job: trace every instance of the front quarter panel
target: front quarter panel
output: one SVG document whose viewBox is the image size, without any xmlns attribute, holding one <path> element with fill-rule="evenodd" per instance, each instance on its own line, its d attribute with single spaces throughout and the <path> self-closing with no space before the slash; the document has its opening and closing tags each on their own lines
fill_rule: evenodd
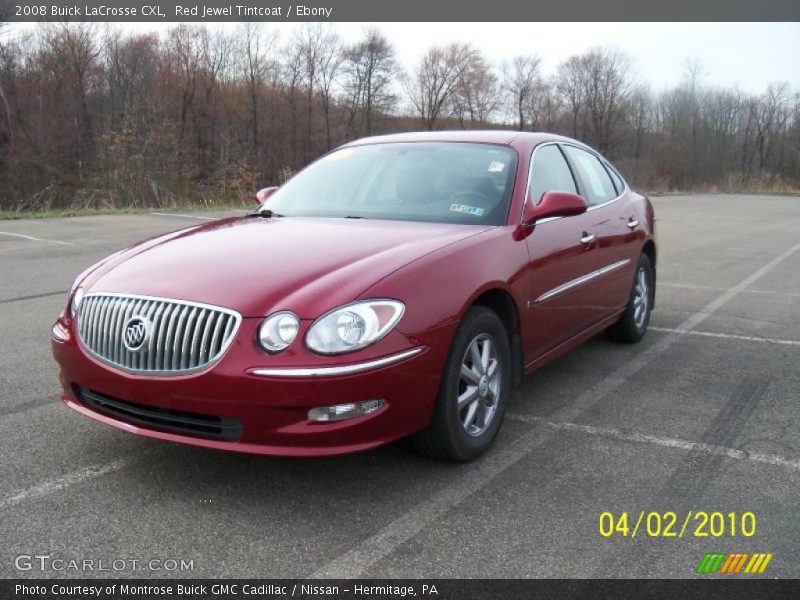
<svg viewBox="0 0 800 600">
<path fill-rule="evenodd" d="M 395 298 L 405 302 L 407 312 L 396 328 L 405 336 L 427 346 L 444 344 L 444 348 L 434 347 L 442 366 L 458 323 L 469 308 L 482 293 L 494 289 L 503 290 L 513 298 L 520 318 L 524 319 L 524 272 L 529 258 L 525 242 L 513 238 L 515 227 L 498 227 L 428 255 L 395 272 L 370 288 L 361 297 L 365 299 L 378 297 Z"/>
</svg>

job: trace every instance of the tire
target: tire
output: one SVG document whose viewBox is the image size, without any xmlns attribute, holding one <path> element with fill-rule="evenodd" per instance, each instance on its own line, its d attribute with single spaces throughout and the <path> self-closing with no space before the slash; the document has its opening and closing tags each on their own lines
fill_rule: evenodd
<svg viewBox="0 0 800 600">
<path fill-rule="evenodd" d="M 412 437 L 412 443 L 418 451 L 437 458 L 463 462 L 474 460 L 489 448 L 500 429 L 510 396 L 511 386 L 511 355 L 507 332 L 500 318 L 492 311 L 484 307 L 477 306 L 470 309 L 463 319 L 454 337 L 443 372 L 431 421 L 428 427 Z M 458 409 L 459 395 L 464 401 L 462 408 Z M 472 373 L 462 374 L 462 366 Z M 484 369 L 483 362 L 488 362 L 489 369 Z"/>
<path fill-rule="evenodd" d="M 620 320 L 606 330 L 608 337 L 614 341 L 625 343 L 635 343 L 641 340 L 647 331 L 653 305 L 655 288 L 652 265 L 648 256 L 644 253 L 640 255 L 626 309 Z M 636 310 L 644 302 L 643 314 Z M 641 291 L 643 281 L 645 289 L 643 295 Z"/>
</svg>

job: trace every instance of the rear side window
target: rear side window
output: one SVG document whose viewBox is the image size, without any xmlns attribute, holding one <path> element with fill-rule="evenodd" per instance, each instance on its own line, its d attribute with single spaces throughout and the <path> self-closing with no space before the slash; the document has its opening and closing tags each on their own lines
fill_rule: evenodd
<svg viewBox="0 0 800 600">
<path fill-rule="evenodd" d="M 577 193 L 577 189 L 571 171 L 558 146 L 552 144 L 538 148 L 534 154 L 531 166 L 530 179 L 530 194 L 533 201 L 538 204 L 541 200 L 543 194 L 549 191 L 561 191 Z"/>
<path fill-rule="evenodd" d="M 594 205 L 603 203 L 615 198 L 617 194 L 613 183 L 607 171 L 598 158 L 588 152 L 573 146 L 564 146 L 565 152 L 578 172 L 579 177 L 585 189 L 583 191 L 589 204 Z"/>
<path fill-rule="evenodd" d="M 610 166 L 607 162 L 605 165 L 608 172 L 611 177 L 615 187 L 618 195 L 624 191 L 625 185 L 620 177 L 614 168 Z"/>
</svg>

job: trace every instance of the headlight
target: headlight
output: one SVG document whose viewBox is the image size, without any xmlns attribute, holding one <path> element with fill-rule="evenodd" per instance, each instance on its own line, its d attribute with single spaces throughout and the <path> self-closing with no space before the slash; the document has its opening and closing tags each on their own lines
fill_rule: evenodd
<svg viewBox="0 0 800 600">
<path fill-rule="evenodd" d="M 404 313 L 404 306 L 401 302 L 392 300 L 369 300 L 338 308 L 319 318 L 309 330 L 306 336 L 306 345 L 313 351 L 320 354 L 338 354 L 354 351 L 365 347 L 381 339 L 396 325 Z"/>
<path fill-rule="evenodd" d="M 73 294 L 70 306 L 71 317 L 73 318 L 77 317 L 79 308 L 83 298 L 85 294 L 85 290 L 80 286 Z"/>
<path fill-rule="evenodd" d="M 286 311 L 282 311 L 274 314 L 266 318 L 259 329 L 259 341 L 263 348 L 269 352 L 280 352 L 289 346 L 294 340 L 299 330 L 300 322 L 297 316 L 290 312 Z"/>
</svg>

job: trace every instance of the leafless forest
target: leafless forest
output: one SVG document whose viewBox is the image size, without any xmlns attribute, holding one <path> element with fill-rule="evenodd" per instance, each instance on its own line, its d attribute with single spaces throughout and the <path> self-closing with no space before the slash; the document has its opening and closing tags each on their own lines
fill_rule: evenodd
<svg viewBox="0 0 800 600">
<path fill-rule="evenodd" d="M 285 180 L 294 170 L 341 142 L 370 134 L 419 129 L 500 127 L 558 132 L 586 141 L 614 160 L 629 179 L 644 190 L 796 190 L 800 185 L 800 92 L 778 81 L 759 94 L 706 85 L 702 65 L 687 62 L 684 81 L 672 89 L 654 91 L 635 78 L 635 58 L 602 47 L 573 56 L 550 73 L 544 73 L 534 46 L 529 55 L 498 63 L 466 42 L 429 48 L 417 65 L 399 65 L 392 43 L 377 29 L 364 28 L 361 39 L 344 41 L 328 26 L 313 24 L 279 36 L 276 28 L 246 22 L 235 31 L 180 25 L 163 34 L 135 34 L 104 26 L 48 24 L 15 36 L 0 35 L 0 210 L 26 211 L 70 207 L 165 206 L 188 203 L 212 204 L 249 201 L 254 189 Z"/>
</svg>

